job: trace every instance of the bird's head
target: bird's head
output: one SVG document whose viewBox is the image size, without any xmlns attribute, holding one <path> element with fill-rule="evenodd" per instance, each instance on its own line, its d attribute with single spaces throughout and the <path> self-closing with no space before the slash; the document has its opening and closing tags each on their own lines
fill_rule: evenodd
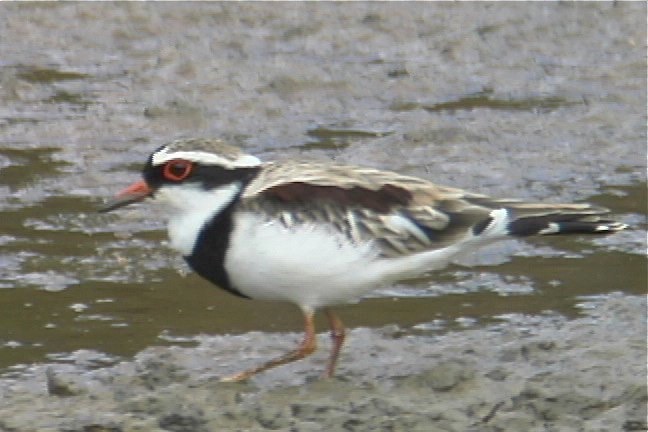
<svg viewBox="0 0 648 432">
<path fill-rule="evenodd" d="M 150 155 L 142 171 L 143 179 L 132 184 L 123 190 L 101 208 L 99 212 L 107 212 L 151 197 L 168 202 L 173 206 L 183 209 L 197 205 L 201 205 L 211 192 L 224 188 L 235 193 L 239 191 L 243 183 L 253 177 L 262 163 L 259 159 L 219 140 L 209 139 L 185 139 L 174 141 L 159 148 Z"/>
</svg>

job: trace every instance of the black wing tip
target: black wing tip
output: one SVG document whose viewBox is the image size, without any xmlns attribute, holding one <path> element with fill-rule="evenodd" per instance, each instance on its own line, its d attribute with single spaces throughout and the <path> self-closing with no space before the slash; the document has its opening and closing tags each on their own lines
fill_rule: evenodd
<svg viewBox="0 0 648 432">
<path fill-rule="evenodd" d="M 591 221 L 569 220 L 552 220 L 546 217 L 530 217 L 516 220 L 508 224 L 508 230 L 510 235 L 515 236 L 546 235 L 577 234 L 605 234 L 617 232 L 629 228 L 627 224 L 610 220 Z"/>
</svg>

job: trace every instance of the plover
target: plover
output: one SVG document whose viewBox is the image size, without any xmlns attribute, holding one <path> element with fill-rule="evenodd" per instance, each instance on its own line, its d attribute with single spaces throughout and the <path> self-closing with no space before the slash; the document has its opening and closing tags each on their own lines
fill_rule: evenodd
<svg viewBox="0 0 648 432">
<path fill-rule="evenodd" d="M 253 299 L 292 302 L 301 309 L 305 320 L 304 338 L 297 348 L 287 354 L 223 379 L 227 381 L 243 380 L 259 372 L 306 357 L 316 349 L 314 314 L 319 308 L 326 314 L 331 330 L 332 348 L 324 376 L 332 376 L 345 338 L 345 327 L 330 307 L 356 301 L 370 291 L 393 282 L 443 268 L 452 260 L 485 244 L 508 238 L 579 233 L 604 234 L 624 229 L 627 225 L 601 217 L 609 210 L 589 204 L 547 204 L 495 198 L 433 183 L 426 180 L 371 168 L 305 161 L 261 162 L 258 158 L 219 140 L 207 139 L 183 139 L 161 146 L 150 155 L 143 169 L 143 178 L 124 190 L 101 210 L 109 211 L 149 197 L 168 203 L 170 208 L 168 227 L 170 245 L 182 254 L 191 268 L 207 280 L 236 295 Z"/>
</svg>

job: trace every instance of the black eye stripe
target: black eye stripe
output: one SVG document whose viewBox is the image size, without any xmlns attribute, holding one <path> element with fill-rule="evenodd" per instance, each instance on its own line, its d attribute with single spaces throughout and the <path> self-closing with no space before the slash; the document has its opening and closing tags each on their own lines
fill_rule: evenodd
<svg viewBox="0 0 648 432">
<path fill-rule="evenodd" d="M 204 190 L 209 190 L 231 182 L 240 182 L 245 185 L 255 177 L 259 170 L 259 167 L 250 167 L 230 169 L 215 165 L 201 165 L 200 163 L 182 159 L 172 159 L 158 165 L 153 165 L 150 161 L 144 168 L 142 174 L 145 180 L 154 191 L 166 184 L 178 184 L 188 182 L 201 186 Z"/>
</svg>

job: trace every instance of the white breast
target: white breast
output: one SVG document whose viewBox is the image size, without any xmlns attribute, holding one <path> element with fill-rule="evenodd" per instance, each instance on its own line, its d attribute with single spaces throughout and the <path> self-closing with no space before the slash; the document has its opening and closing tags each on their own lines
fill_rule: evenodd
<svg viewBox="0 0 648 432">
<path fill-rule="evenodd" d="M 370 243 L 358 245 L 352 243 L 343 235 L 326 226 L 313 223 L 289 228 L 277 221 L 267 221 L 250 212 L 236 214 L 225 262 L 225 268 L 232 284 L 243 293 L 253 298 L 260 299 L 290 301 L 304 308 L 314 308 L 356 300 L 369 290 L 376 288 L 379 281 L 375 272 L 363 272 L 367 265 L 375 260 L 377 253 Z"/>
</svg>

